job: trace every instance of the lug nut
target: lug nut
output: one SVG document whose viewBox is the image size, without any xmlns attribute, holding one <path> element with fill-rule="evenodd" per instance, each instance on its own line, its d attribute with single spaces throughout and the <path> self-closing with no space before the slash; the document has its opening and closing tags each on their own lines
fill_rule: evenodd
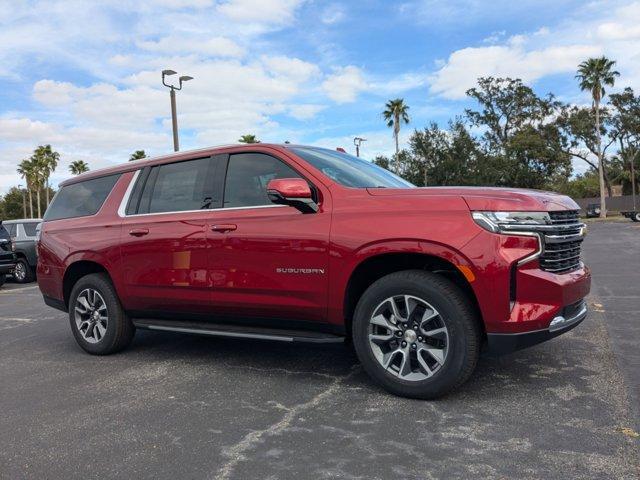
<svg viewBox="0 0 640 480">
<path fill-rule="evenodd" d="M 402 336 L 402 332 L 400 331 L 396 331 L 395 334 L 396 336 L 400 337 Z"/>
<path fill-rule="evenodd" d="M 423 341 L 423 337 L 421 336 L 419 336 L 418 339 L 418 341 L 422 342 Z"/>
<path fill-rule="evenodd" d="M 416 349 L 417 347 L 415 343 L 411 345 L 412 349 Z"/>
<path fill-rule="evenodd" d="M 406 347 L 407 344 L 406 341 L 402 341 L 401 345 L 403 348 Z"/>
</svg>

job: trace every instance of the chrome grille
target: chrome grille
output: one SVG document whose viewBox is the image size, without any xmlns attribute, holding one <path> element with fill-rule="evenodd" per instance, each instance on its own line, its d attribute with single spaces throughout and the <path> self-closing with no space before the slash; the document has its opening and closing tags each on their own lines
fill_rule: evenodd
<svg viewBox="0 0 640 480">
<path fill-rule="evenodd" d="M 549 212 L 552 225 L 543 229 L 544 247 L 543 252 L 539 259 L 541 269 L 559 274 L 566 273 L 579 269 L 581 266 L 581 246 L 583 239 L 582 231 L 585 225 L 580 222 L 579 211 L 569 211 Z"/>
</svg>

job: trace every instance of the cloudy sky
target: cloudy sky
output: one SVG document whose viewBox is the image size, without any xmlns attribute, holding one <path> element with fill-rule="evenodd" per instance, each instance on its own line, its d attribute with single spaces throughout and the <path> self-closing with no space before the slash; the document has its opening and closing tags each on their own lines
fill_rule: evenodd
<svg viewBox="0 0 640 480">
<path fill-rule="evenodd" d="M 65 179 L 70 161 L 83 158 L 93 169 L 124 161 L 133 150 L 143 149 L 153 156 L 172 150 L 168 91 L 161 86 L 160 71 L 167 67 L 195 77 L 177 96 L 182 149 L 188 149 L 234 142 L 243 133 L 253 133 L 266 142 L 290 141 L 351 149 L 354 135 L 368 138 L 362 153 L 370 157 L 393 150 L 391 134 L 380 117 L 387 99 L 401 96 L 411 106 L 412 128 L 421 128 L 433 120 L 443 125 L 469 105 L 463 94 L 482 75 L 518 76 L 541 93 L 551 91 L 567 102 L 586 103 L 589 99 L 578 90 L 574 77 L 576 65 L 586 57 L 604 54 L 617 60 L 621 76 L 617 85 L 640 89 L 640 2 L 618 1 L 530 0 L 410 0 L 406 1 L 364 0 L 335 2 L 315 0 L 80 0 L 0 1 L 0 194 L 20 181 L 14 169 L 38 144 L 51 143 L 63 158 L 52 183 Z"/>
</svg>

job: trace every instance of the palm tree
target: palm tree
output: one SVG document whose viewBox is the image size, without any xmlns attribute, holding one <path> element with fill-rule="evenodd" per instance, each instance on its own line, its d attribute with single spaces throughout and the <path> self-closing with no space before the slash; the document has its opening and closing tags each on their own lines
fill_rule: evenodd
<svg viewBox="0 0 640 480">
<path fill-rule="evenodd" d="M 393 135 L 395 140 L 396 160 L 397 160 L 399 153 L 399 134 L 402 121 L 403 123 L 408 124 L 410 120 L 408 113 L 409 107 L 405 104 L 403 99 L 399 98 L 393 100 L 389 100 L 385 105 L 385 109 L 382 114 L 387 123 L 388 127 L 393 128 Z"/>
<path fill-rule="evenodd" d="M 600 193 L 600 218 L 606 218 L 605 190 L 604 179 L 603 153 L 601 146 L 600 113 L 600 103 L 605 94 L 605 85 L 613 87 L 615 82 L 615 77 L 620 75 L 618 71 L 612 70 L 616 62 L 603 56 L 599 58 L 590 58 L 579 65 L 576 77 L 580 83 L 580 87 L 582 91 L 590 91 L 593 102 L 593 107 L 595 111 L 595 126 L 597 142 L 598 166 Z"/>
<path fill-rule="evenodd" d="M 246 135 L 242 135 L 238 141 L 238 142 L 242 143 L 251 144 L 260 143 L 260 142 L 255 135 L 251 134 L 244 134 Z"/>
<path fill-rule="evenodd" d="M 60 156 L 58 152 L 52 150 L 52 146 L 48 144 L 43 146 L 38 146 L 34 151 L 32 159 L 36 158 L 36 161 L 40 167 L 40 171 L 42 182 L 45 186 L 46 204 L 48 206 L 50 202 L 50 195 L 49 180 L 51 173 L 53 173 L 57 167 Z"/>
<path fill-rule="evenodd" d="M 71 162 L 71 163 L 69 167 L 70 172 L 74 175 L 78 175 L 86 172 L 89 171 L 89 167 L 88 167 L 87 163 L 82 160 L 78 160 Z"/>
<path fill-rule="evenodd" d="M 137 150 L 129 156 L 129 161 L 133 161 L 141 159 L 147 158 L 147 156 L 145 152 L 145 150 Z"/>
<path fill-rule="evenodd" d="M 25 181 L 28 192 L 29 198 L 30 218 L 34 218 L 33 211 L 33 202 L 32 193 L 35 182 L 35 164 L 31 160 L 23 159 L 17 168 L 17 172 Z"/>
</svg>

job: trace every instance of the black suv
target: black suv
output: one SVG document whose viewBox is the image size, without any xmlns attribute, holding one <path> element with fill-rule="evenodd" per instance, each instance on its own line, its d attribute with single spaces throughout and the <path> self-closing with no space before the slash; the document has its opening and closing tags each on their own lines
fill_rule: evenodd
<svg viewBox="0 0 640 480">
<path fill-rule="evenodd" d="M 5 283 L 7 274 L 12 274 L 15 266 L 16 258 L 13 249 L 13 244 L 9 234 L 0 221 L 0 287 Z"/>
<path fill-rule="evenodd" d="M 13 247 L 16 257 L 16 264 L 13 273 L 13 278 L 16 283 L 28 283 L 35 280 L 37 263 L 37 251 L 36 244 L 37 228 L 41 221 L 40 219 L 20 219 L 16 220 L 7 220 L 3 222 L 3 225 L 8 232 L 13 243 Z"/>
</svg>

